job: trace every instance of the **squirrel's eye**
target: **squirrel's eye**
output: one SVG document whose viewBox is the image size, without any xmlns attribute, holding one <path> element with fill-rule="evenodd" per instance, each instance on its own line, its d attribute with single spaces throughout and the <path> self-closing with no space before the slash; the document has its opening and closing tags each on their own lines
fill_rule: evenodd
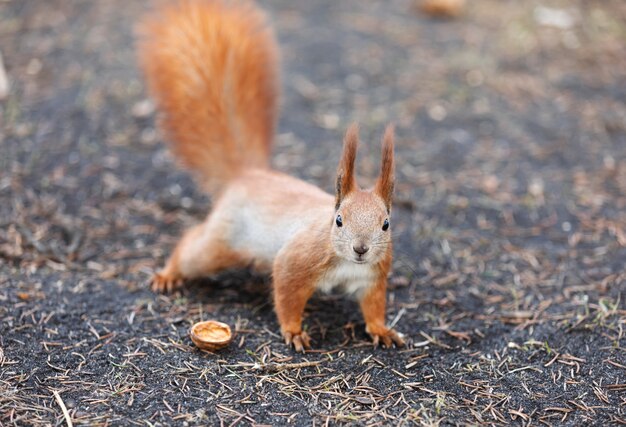
<svg viewBox="0 0 626 427">
<path fill-rule="evenodd" d="M 343 224 L 341 215 L 337 215 L 336 220 L 337 221 L 335 221 L 338 227 L 342 227 Z"/>
<path fill-rule="evenodd" d="M 390 223 L 389 225 L 389 220 L 387 219 L 386 218 L 382 227 L 382 228 L 383 231 L 387 231 L 389 227 Z"/>
</svg>

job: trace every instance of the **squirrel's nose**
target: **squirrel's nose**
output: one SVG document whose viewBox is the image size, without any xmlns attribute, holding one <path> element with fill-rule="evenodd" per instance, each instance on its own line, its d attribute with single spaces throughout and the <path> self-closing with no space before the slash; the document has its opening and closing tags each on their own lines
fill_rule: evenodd
<svg viewBox="0 0 626 427">
<path fill-rule="evenodd" d="M 368 246 L 364 244 L 359 244 L 361 245 L 355 245 L 354 244 L 353 249 L 357 254 L 362 255 L 364 255 L 367 251 L 368 253 L 369 248 Z"/>
</svg>

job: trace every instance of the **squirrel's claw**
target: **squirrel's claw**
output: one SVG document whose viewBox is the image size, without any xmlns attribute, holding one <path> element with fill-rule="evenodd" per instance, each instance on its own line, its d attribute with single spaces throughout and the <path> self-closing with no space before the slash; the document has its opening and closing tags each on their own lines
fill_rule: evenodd
<svg viewBox="0 0 626 427">
<path fill-rule="evenodd" d="M 285 343 L 290 346 L 293 345 L 296 351 L 304 353 L 306 349 L 310 349 L 310 338 L 306 332 L 302 331 L 301 332 L 293 334 L 289 332 L 285 332 L 283 335 L 285 340 Z"/>
<path fill-rule="evenodd" d="M 383 347 L 387 348 L 391 348 L 394 343 L 396 347 L 404 347 L 405 343 L 402 337 L 393 329 L 384 329 L 386 330 L 376 333 L 368 333 L 372 338 L 374 348 L 375 347 L 382 343 Z"/>
<path fill-rule="evenodd" d="M 155 273 L 151 280 L 151 288 L 154 292 L 163 293 L 171 293 L 182 286 L 183 282 L 181 278 L 172 277 L 167 275 L 161 272 L 159 273 Z"/>
</svg>

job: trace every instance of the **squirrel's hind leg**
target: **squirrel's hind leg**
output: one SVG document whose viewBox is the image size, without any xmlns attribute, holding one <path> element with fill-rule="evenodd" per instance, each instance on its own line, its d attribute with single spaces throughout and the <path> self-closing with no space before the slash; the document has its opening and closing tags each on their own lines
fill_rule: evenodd
<svg viewBox="0 0 626 427">
<path fill-rule="evenodd" d="M 179 242 L 163 269 L 153 275 L 151 284 L 152 290 L 156 292 L 171 292 L 181 287 L 185 280 L 208 276 L 226 269 L 245 266 L 250 262 L 249 258 L 231 248 L 224 234 L 224 227 L 209 216 L 206 221 L 187 230 Z"/>
</svg>

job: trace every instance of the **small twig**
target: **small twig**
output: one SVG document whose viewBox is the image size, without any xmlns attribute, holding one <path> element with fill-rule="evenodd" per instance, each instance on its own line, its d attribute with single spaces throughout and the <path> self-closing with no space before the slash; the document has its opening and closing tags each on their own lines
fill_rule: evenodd
<svg viewBox="0 0 626 427">
<path fill-rule="evenodd" d="M 269 363 L 265 364 L 253 363 L 245 363 L 226 365 L 221 365 L 222 367 L 231 368 L 248 368 L 252 370 L 264 371 L 269 372 L 278 372 L 283 370 L 296 369 L 317 366 L 326 361 L 323 360 L 317 361 L 294 363 Z"/>
<path fill-rule="evenodd" d="M 448 350 L 452 348 L 452 347 L 446 344 L 441 342 L 422 331 L 420 331 L 420 333 L 423 337 L 427 339 L 430 344 L 438 346 Z"/>
<path fill-rule="evenodd" d="M 67 426 L 69 427 L 73 427 L 73 423 L 72 423 L 70 415 L 58 391 L 54 390 L 53 389 L 53 394 L 57 401 L 61 409 L 66 421 Z"/>
<path fill-rule="evenodd" d="M 394 328 L 395 326 L 401 318 L 406 312 L 406 310 L 405 308 L 401 308 L 397 315 L 395 317 L 392 321 L 389 326 L 390 328 Z"/>
<path fill-rule="evenodd" d="M 278 372 L 284 370 L 293 369 L 297 369 L 316 366 L 320 364 L 325 361 L 314 361 L 312 362 L 306 362 L 294 363 L 280 364 L 274 363 L 259 365 L 254 366 L 254 369 L 266 371 L 271 372 Z"/>
</svg>

